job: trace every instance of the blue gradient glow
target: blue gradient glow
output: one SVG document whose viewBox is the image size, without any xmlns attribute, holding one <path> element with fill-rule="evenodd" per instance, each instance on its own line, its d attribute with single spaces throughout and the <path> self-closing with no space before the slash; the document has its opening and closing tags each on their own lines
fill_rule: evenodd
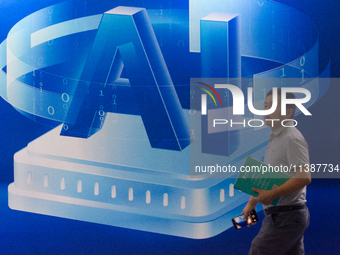
<svg viewBox="0 0 340 255">
<path fill-rule="evenodd" d="M 274 85 L 263 82 L 268 78 L 298 78 L 297 85 L 309 89 L 312 95 L 308 108 L 328 90 L 326 85 L 319 90 L 318 44 L 316 27 L 309 19 L 294 9 L 269 1 L 259 2 L 254 0 L 226 1 L 190 1 L 190 10 L 176 10 L 174 6 L 150 4 L 151 9 L 137 8 L 142 3 L 129 2 L 130 7 L 118 7 L 126 1 L 90 1 L 86 4 L 72 1 L 51 6 L 38 11 L 16 23 L 0 46 L 1 57 L 0 91 L 3 98 L 24 115 L 44 123 L 64 123 L 31 143 L 15 155 L 15 182 L 9 186 L 8 197 L 12 209 L 177 236 L 200 239 L 214 236 L 231 227 L 231 218 L 239 214 L 248 196 L 233 189 L 235 174 L 224 175 L 221 179 L 200 175 L 196 179 L 191 176 L 194 165 L 232 164 L 239 167 L 248 154 L 261 160 L 268 137 L 268 130 L 243 129 L 240 136 L 230 136 L 223 155 L 202 153 L 202 131 L 199 113 L 201 93 L 189 88 L 190 78 L 202 79 L 202 54 L 199 24 L 203 18 L 216 12 L 240 14 L 240 26 L 234 26 L 234 36 L 238 38 L 234 44 L 236 68 L 233 75 L 247 78 L 246 82 L 238 85 L 245 92 L 249 86 L 254 88 L 254 107 L 261 110 L 264 93 Z M 206 56 L 211 69 L 217 66 L 208 55 L 231 54 L 221 41 Z M 213 109 L 208 101 L 208 115 L 212 116 L 222 109 Z M 225 91 L 221 95 L 224 103 L 231 102 Z M 218 35 L 217 27 L 211 26 L 212 35 Z M 203 37 L 208 43 L 212 42 L 210 36 Z M 246 118 L 253 117 L 246 112 Z M 202 35 L 207 30 L 203 26 Z M 191 127 L 185 126 L 190 121 Z"/>
</svg>

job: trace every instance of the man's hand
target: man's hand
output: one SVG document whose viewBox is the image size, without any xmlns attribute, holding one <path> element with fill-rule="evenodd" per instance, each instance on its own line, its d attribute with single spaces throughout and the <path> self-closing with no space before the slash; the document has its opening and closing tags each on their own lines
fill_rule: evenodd
<svg viewBox="0 0 340 255">
<path fill-rule="evenodd" d="M 249 214 L 252 210 L 256 209 L 256 206 L 258 202 L 255 200 L 253 196 L 252 196 L 248 202 L 246 206 L 243 210 L 241 214 L 245 215 L 244 216 L 244 220 L 247 221 Z"/>
<path fill-rule="evenodd" d="M 270 191 L 272 190 L 263 190 L 255 188 L 252 188 L 253 191 L 259 194 L 259 196 L 258 197 L 254 197 L 255 201 L 259 202 L 265 205 L 270 205 L 273 201 L 276 198 L 273 196 L 273 192 Z"/>
</svg>

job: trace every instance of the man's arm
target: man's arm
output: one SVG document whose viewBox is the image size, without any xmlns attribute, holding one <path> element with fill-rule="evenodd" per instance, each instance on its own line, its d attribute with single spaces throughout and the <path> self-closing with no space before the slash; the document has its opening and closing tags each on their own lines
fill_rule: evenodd
<svg viewBox="0 0 340 255">
<path fill-rule="evenodd" d="M 256 191 L 259 195 L 258 197 L 254 197 L 254 201 L 259 202 L 265 205 L 268 205 L 272 203 L 276 198 L 290 194 L 301 189 L 307 185 L 311 182 L 311 175 L 308 168 L 303 168 L 293 176 L 286 182 L 280 186 L 275 188 L 271 190 L 263 190 L 255 188 L 252 188 L 255 193 Z"/>
</svg>

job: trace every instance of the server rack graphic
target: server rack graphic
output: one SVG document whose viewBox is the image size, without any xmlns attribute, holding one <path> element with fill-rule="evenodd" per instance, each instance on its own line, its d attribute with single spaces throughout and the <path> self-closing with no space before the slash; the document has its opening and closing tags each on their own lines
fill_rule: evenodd
<svg viewBox="0 0 340 255">
<path fill-rule="evenodd" d="M 31 142 L 14 156 L 14 182 L 8 187 L 9 205 L 12 209 L 190 238 L 207 238 L 218 234 L 232 226 L 231 218 L 237 216 L 249 197 L 232 187 L 237 173 L 229 172 L 222 175 L 197 174 L 195 166 L 214 165 L 232 165 L 239 168 L 248 154 L 261 160 L 267 140 L 268 129 L 241 128 L 212 131 L 206 123 L 211 116 L 228 111 L 233 104 L 231 96 L 224 91 L 218 91 L 224 101 L 219 109 L 210 103 L 207 117 L 201 115 L 200 101 L 205 91 L 198 88 L 202 83 L 233 82 L 242 89 L 253 86 L 256 109 L 261 109 L 266 91 L 274 86 L 281 87 L 288 78 L 293 78 L 290 86 L 302 86 L 311 91 L 312 99 L 307 107 L 322 97 L 328 87 L 318 81 L 318 47 L 315 27 L 309 19 L 296 11 L 273 2 L 241 1 L 237 4 L 214 0 L 208 1 L 189 1 L 190 51 L 187 56 L 200 55 L 202 76 L 179 88 L 174 84 L 163 55 L 162 42 L 167 35 L 158 31 L 164 30 L 164 24 L 176 24 L 176 19 L 184 14 L 180 11 L 152 10 L 107 4 L 107 12 L 87 15 L 81 11 L 75 12 L 71 1 L 48 7 L 30 15 L 16 24 L 9 33 L 7 39 L 0 45 L 2 69 L 0 95 L 21 113 L 36 121 L 55 126 L 51 131 Z M 280 21 L 294 18 L 307 32 L 295 31 L 293 24 L 284 36 L 274 30 L 283 31 L 288 25 Z M 286 13 L 287 17 L 281 17 L 278 22 L 275 13 Z M 262 36 L 273 39 L 268 43 Z M 254 19 L 260 14 L 263 19 Z M 178 41 L 180 47 L 184 41 Z M 184 92 L 184 98 L 178 91 Z"/>
</svg>

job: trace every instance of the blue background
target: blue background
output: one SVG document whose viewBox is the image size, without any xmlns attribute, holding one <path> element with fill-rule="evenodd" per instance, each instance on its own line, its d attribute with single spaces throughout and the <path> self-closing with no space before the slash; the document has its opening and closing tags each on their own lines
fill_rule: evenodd
<svg viewBox="0 0 340 255">
<path fill-rule="evenodd" d="M 7 204 L 7 185 L 13 181 L 13 157 L 14 153 L 26 146 L 32 140 L 47 132 L 50 128 L 27 119 L 16 111 L 5 100 L 0 100 L 0 141 L 1 165 L 0 178 L 0 254 L 246 254 L 250 246 L 250 242 L 259 230 L 260 224 L 240 230 L 230 229 L 214 237 L 203 240 L 195 240 L 150 233 L 42 215 L 10 210 Z M 308 187 L 307 199 L 311 215 L 311 223 L 305 234 L 306 254 L 339 254 L 340 248 L 340 231 L 338 226 L 337 213 L 340 209 L 339 189 L 340 179 L 314 179 Z M 340 164 L 339 157 L 340 136 L 339 132 L 340 122 L 339 118 L 340 106 L 339 100 L 340 86 L 336 81 L 332 81 L 330 88 L 324 97 L 309 109 L 313 117 L 298 116 L 299 128 L 304 135 L 310 147 L 310 153 L 311 163 L 325 163 Z M 339 18 L 340 2 L 328 0 L 323 1 L 309 0 L 303 0 L 297 1 L 287 0 L 282 2 L 295 8 L 304 13 L 316 23 L 319 31 L 320 67 L 322 71 L 331 60 L 331 77 L 336 78 L 340 77 L 340 43 Z M 4 40 L 10 29 L 20 20 L 35 11 L 61 1 L 6 1 L 0 1 L 0 41 Z M 169 1 L 137 1 L 129 1 L 129 5 L 150 8 L 167 8 Z M 171 75 L 175 69 L 177 61 L 171 58 L 171 54 L 163 52 Z M 172 1 L 172 6 L 188 9 L 188 1 Z M 258 217 L 262 218 L 264 213 L 260 212 Z"/>
</svg>

